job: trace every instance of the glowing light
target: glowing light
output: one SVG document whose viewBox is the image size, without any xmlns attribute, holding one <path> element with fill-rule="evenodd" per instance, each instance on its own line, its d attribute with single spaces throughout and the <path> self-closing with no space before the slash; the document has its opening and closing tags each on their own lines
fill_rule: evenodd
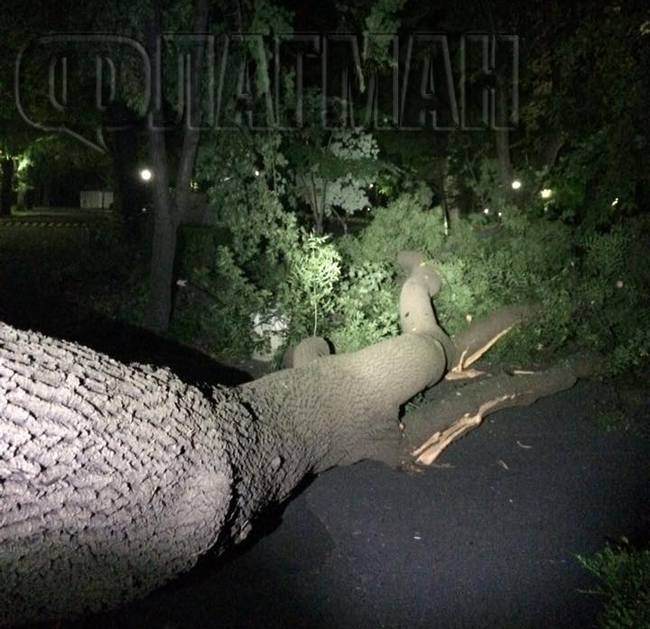
<svg viewBox="0 0 650 629">
<path fill-rule="evenodd" d="M 489 215 L 490 213 L 490 209 L 486 207 L 487 208 L 484 208 L 483 212 L 485 215 Z"/>
<path fill-rule="evenodd" d="M 17 169 L 19 173 L 20 172 L 24 171 L 26 168 L 30 166 L 32 162 L 28 156 L 22 156 L 19 161 Z"/>
<path fill-rule="evenodd" d="M 553 195 L 553 190 L 549 188 L 545 188 L 540 191 L 540 197 L 545 200 L 546 200 L 550 199 Z"/>
<path fill-rule="evenodd" d="M 370 183 L 369 188 L 372 189 L 374 188 L 374 184 L 372 183 Z"/>
<path fill-rule="evenodd" d="M 522 188 L 522 183 L 520 180 L 516 179 L 512 181 L 511 186 L 513 190 L 518 190 Z"/>
<path fill-rule="evenodd" d="M 141 179 L 146 182 L 148 182 L 152 180 L 153 176 L 153 174 L 151 170 L 147 168 L 143 168 L 145 169 L 141 169 L 139 174 Z"/>
<path fill-rule="evenodd" d="M 616 283 L 616 287 L 617 289 L 621 289 L 624 287 L 624 283 L 623 281 L 619 279 Z"/>
<path fill-rule="evenodd" d="M 498 213 L 498 217 L 502 217 L 503 215 L 503 214 L 500 210 Z"/>
<path fill-rule="evenodd" d="M 258 177 L 259 177 L 261 173 L 260 172 L 260 171 L 256 169 L 254 172 L 255 176 Z"/>
<path fill-rule="evenodd" d="M 618 205 L 620 201 L 620 200 L 617 196 L 611 204 L 612 207 L 614 207 Z"/>
</svg>

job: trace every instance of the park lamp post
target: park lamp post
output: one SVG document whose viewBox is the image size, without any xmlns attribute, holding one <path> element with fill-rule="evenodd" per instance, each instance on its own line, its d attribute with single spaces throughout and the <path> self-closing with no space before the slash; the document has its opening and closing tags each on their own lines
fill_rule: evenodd
<svg viewBox="0 0 650 629">
<path fill-rule="evenodd" d="M 139 171 L 139 175 L 141 179 L 141 180 L 147 183 L 151 181 L 153 177 L 153 174 L 151 170 L 147 168 L 143 168 Z"/>
</svg>

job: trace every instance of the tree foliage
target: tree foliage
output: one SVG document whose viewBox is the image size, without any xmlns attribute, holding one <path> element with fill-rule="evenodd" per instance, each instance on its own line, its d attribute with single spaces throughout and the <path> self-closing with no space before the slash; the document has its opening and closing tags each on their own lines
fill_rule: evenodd
<svg viewBox="0 0 650 629">
<path fill-rule="evenodd" d="M 319 126 L 322 92 L 312 84 L 305 90 L 305 123 L 292 130 L 280 129 L 289 104 L 273 103 L 269 129 L 262 132 L 247 127 L 245 112 L 264 120 L 268 110 L 275 52 L 269 39 L 262 48 L 251 42 L 234 52 L 233 65 L 225 78 L 227 119 L 240 125 L 237 130 L 216 130 L 202 135 L 194 185 L 207 194 L 215 227 L 183 230 L 173 320 L 175 333 L 215 352 L 249 353 L 258 342 L 250 330 L 255 316 L 280 317 L 288 322 L 287 341 L 313 332 L 315 317 L 319 333 L 330 336 L 340 351 L 355 349 L 394 333 L 397 323 L 392 307 L 399 280 L 393 259 L 403 248 L 424 251 L 439 264 L 445 279 L 438 309 L 449 333 L 499 306 L 523 301 L 537 304 L 537 317 L 527 330 L 511 334 L 499 349 L 501 360 L 543 359 L 576 345 L 608 353 L 614 372 L 642 364 L 649 350 L 647 311 L 648 278 L 643 263 L 650 189 L 648 86 L 650 16 L 646 7 L 634 2 L 612 5 L 538 3 L 524 10 L 507 3 L 463 2 L 456 7 L 420 8 L 400 0 L 380 0 L 337 7 L 338 28 L 368 32 L 431 31 L 501 30 L 515 32 L 521 39 L 520 122 L 509 134 L 508 155 L 522 189 L 515 192 L 504 184 L 493 130 L 421 133 L 416 138 L 404 132 L 354 127 L 330 131 Z M 243 27 L 268 36 L 293 30 L 294 17 L 284 5 L 266 1 L 240 3 L 237 17 Z M 77 23 L 91 24 L 106 20 L 124 34 L 143 38 L 149 5 L 138 1 L 128 13 L 116 6 L 78 15 Z M 61 164 L 50 141 L 40 140 L 32 149 L 31 185 Z M 385 40 L 366 39 L 362 71 L 391 72 Z M 190 27 L 191 3 L 161 3 L 170 29 Z M 210 31 L 223 36 L 234 14 L 230 8 L 214 8 Z M 235 99 L 243 67 L 250 69 L 251 98 Z M 477 72 L 468 77 L 473 88 L 498 88 L 494 78 Z M 284 89 L 296 89 L 294 68 L 280 67 Z M 173 133 L 167 135 L 169 160 L 174 165 L 180 148 Z M 24 11 L 17 18 L 23 30 L 31 23 Z M 169 113 L 175 109 L 171 91 L 166 98 Z M 452 58 L 459 43 L 450 39 Z M 318 27 L 317 15 L 306 20 Z M 335 98 L 327 105 L 343 107 Z"/>
</svg>

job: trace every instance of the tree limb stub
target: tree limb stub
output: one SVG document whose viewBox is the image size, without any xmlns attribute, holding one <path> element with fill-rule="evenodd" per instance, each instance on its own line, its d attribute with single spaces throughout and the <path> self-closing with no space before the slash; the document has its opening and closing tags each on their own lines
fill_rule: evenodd
<svg viewBox="0 0 650 629">
<path fill-rule="evenodd" d="M 321 337 L 309 337 L 304 339 L 295 347 L 291 348 L 286 352 L 283 362 L 285 368 L 302 367 L 309 363 L 330 354 L 330 348 L 326 340 Z"/>
</svg>

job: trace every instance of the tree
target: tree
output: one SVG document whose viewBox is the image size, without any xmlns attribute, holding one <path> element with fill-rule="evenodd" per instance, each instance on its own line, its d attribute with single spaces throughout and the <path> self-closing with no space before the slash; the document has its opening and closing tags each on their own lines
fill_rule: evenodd
<svg viewBox="0 0 650 629">
<path fill-rule="evenodd" d="M 199 38 L 191 58 L 191 70 L 186 88 L 188 96 L 181 114 L 184 121 L 180 152 L 174 172 L 164 128 L 164 108 L 168 103 L 153 100 L 149 113 L 149 131 L 150 157 L 155 176 L 153 182 L 154 226 L 150 279 L 150 295 L 147 316 L 148 327 L 155 331 L 167 331 L 172 311 L 174 268 L 178 228 L 191 202 L 191 185 L 201 137 L 201 74 L 206 54 L 206 41 L 200 37 L 207 34 L 210 23 L 210 2 L 206 0 L 193 0 L 191 33 Z M 160 50 L 164 30 L 162 0 L 152 0 L 150 15 L 146 29 L 147 46 L 152 64 L 152 94 L 164 94 L 163 74 L 161 64 Z M 259 32 L 270 28 L 268 22 L 273 23 L 277 9 L 266 2 L 257 2 L 251 7 L 253 32 Z M 223 9 L 223 19 L 236 34 L 244 31 L 241 0 L 232 0 Z M 229 87 L 219 95 L 225 102 L 238 88 L 230 75 L 225 80 Z M 268 77 L 260 70 L 260 85 L 268 81 Z M 258 85 L 258 91 L 266 98 L 265 89 Z M 228 74 L 236 74 L 229 69 Z"/>
<path fill-rule="evenodd" d="M 2 188 L 0 194 L 0 215 L 10 216 L 11 212 L 13 189 L 14 171 L 15 169 L 14 158 L 10 156 L 2 156 Z"/>
<path fill-rule="evenodd" d="M 373 186 L 381 167 L 378 157 L 379 150 L 376 142 L 371 134 L 360 131 L 339 130 L 327 133 L 311 133 L 315 137 L 315 145 L 311 146 L 306 140 L 307 133 L 300 138 L 301 144 L 295 144 L 289 148 L 289 155 L 292 159 L 295 173 L 295 193 L 311 210 L 313 230 L 316 234 L 322 234 L 324 230 L 325 220 L 335 215 L 347 233 L 346 218 L 369 208 L 368 190 Z M 326 140 L 321 138 L 325 134 Z"/>
<path fill-rule="evenodd" d="M 196 387 L 185 383 L 168 370 L 119 363 L 88 348 L 0 325 L 0 550 L 0 617 L 7 624 L 57 618 L 100 610 L 143 595 L 192 566 L 203 552 L 241 541 L 249 534 L 257 514 L 269 505 L 286 499 L 306 475 L 369 458 L 392 464 L 431 463 L 446 445 L 498 408 L 529 403 L 540 396 L 571 386 L 577 377 L 589 373 L 595 364 L 579 357 L 544 372 L 485 377 L 465 386 L 460 397 L 452 387 L 479 374 L 470 367 L 494 342 L 530 312 L 528 308 L 507 308 L 472 326 L 452 340 L 438 327 L 430 299 L 442 285 L 436 269 L 413 252 L 402 252 L 399 262 L 407 274 L 400 297 L 401 334 L 351 354 L 329 355 L 324 339 L 308 338 L 293 350 L 289 368 L 232 389 L 215 386 Z M 416 393 L 447 377 L 438 401 L 399 422 L 399 408 Z"/>
<path fill-rule="evenodd" d="M 200 40 L 192 59 L 192 70 L 188 86 L 189 96 L 183 132 L 182 147 L 175 179 L 175 193 L 170 193 L 170 172 L 162 112 L 162 103 L 153 102 L 149 117 L 150 156 L 155 175 L 153 184 L 154 226 L 150 275 L 150 296 L 147 316 L 149 328 L 158 331 L 165 331 L 169 325 L 172 307 L 172 285 L 177 234 L 181 219 L 189 206 L 191 181 L 199 144 L 200 134 L 193 114 L 200 97 L 200 75 L 205 53 L 205 42 Z M 152 65 L 152 94 L 162 93 L 162 69 L 160 65 L 160 52 L 163 30 L 161 0 L 152 0 L 151 16 L 147 28 L 147 42 Z M 194 0 L 191 33 L 201 36 L 207 33 L 209 18 L 209 0 Z"/>
<path fill-rule="evenodd" d="M 90 22 L 96 11 L 79 11 L 79 4 L 64 0 L 59 4 L 46 7 L 39 3 L 27 1 L 5 12 L 0 47 L 0 160 L 2 164 L 2 191 L 0 205 L 0 213 L 9 213 L 14 190 L 17 186 L 19 195 L 25 191 L 24 182 L 15 183 L 19 172 L 20 159 L 25 164 L 36 155 L 42 158 L 38 174 L 46 201 L 50 174 L 63 171 L 62 164 L 43 165 L 43 161 L 48 158 L 51 162 L 60 157 L 59 148 L 66 154 L 65 164 L 83 155 L 82 161 L 87 169 L 90 163 L 94 166 L 99 160 L 98 156 L 88 156 L 88 147 L 81 145 L 75 146 L 68 136 L 58 132 L 61 128 L 76 129 L 95 129 L 99 120 L 98 112 L 84 102 L 78 102 L 74 99 L 57 109 L 51 101 L 50 88 L 54 90 L 48 79 L 48 69 L 56 59 L 56 53 L 62 50 L 38 45 L 37 41 L 44 33 L 56 30 L 67 33 L 88 31 Z M 75 52 L 72 46 L 65 51 L 70 57 L 71 64 L 79 60 L 79 49 Z M 87 74 L 82 73 L 76 79 L 87 90 L 89 82 Z M 29 169 L 27 176 L 34 175 L 33 169 Z"/>
</svg>

